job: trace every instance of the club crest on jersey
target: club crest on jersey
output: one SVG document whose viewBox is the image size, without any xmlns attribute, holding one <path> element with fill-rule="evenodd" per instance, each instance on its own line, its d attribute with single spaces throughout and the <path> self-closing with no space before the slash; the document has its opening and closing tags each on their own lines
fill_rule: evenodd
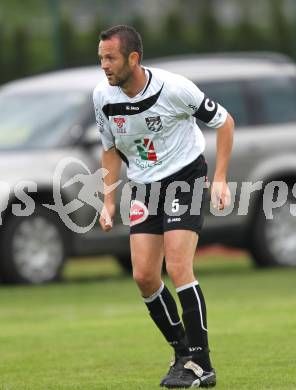
<svg viewBox="0 0 296 390">
<path fill-rule="evenodd" d="M 137 200 L 133 200 L 131 203 L 130 214 L 130 226 L 133 226 L 140 223 L 144 222 L 148 217 L 149 213 L 147 208 L 144 203 L 141 202 Z"/>
<path fill-rule="evenodd" d="M 118 133 L 125 134 L 126 132 L 126 122 L 124 117 L 117 117 L 113 118 L 114 123 L 117 125 L 116 132 Z"/>
<path fill-rule="evenodd" d="M 162 122 L 160 116 L 155 116 L 157 117 L 149 117 L 145 118 L 146 123 L 149 130 L 155 132 L 159 132 L 163 127 Z"/>
</svg>

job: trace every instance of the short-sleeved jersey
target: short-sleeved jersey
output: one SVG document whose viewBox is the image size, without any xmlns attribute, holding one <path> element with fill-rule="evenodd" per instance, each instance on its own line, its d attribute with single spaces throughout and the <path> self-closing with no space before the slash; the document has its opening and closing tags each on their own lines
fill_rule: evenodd
<svg viewBox="0 0 296 390">
<path fill-rule="evenodd" d="M 114 146 L 127 165 L 127 177 L 136 182 L 149 183 L 160 180 L 178 171 L 196 159 L 205 150 L 205 139 L 195 120 L 196 117 L 215 129 L 223 125 L 227 116 L 227 111 L 219 104 L 206 97 L 204 93 L 192 82 L 182 76 L 154 68 L 145 68 L 147 83 L 143 90 L 133 98 L 128 97 L 118 86 L 110 86 L 107 79 L 98 84 L 94 91 L 93 96 L 97 122 L 101 137 L 103 146 L 106 151 Z"/>
</svg>

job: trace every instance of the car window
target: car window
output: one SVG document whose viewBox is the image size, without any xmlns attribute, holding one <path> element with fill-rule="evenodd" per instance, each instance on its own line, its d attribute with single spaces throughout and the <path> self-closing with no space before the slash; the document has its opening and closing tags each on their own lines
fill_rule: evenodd
<svg viewBox="0 0 296 390">
<path fill-rule="evenodd" d="M 80 91 L 76 92 L 71 91 L 69 92 L 53 92 L 27 93 L 23 94 L 19 93 L 10 94 L 0 93 L 0 150 L 22 149 L 49 148 L 57 144 L 62 137 L 76 121 L 82 109 L 89 100 L 89 94 Z"/>
<path fill-rule="evenodd" d="M 296 79 L 287 77 L 277 77 L 275 78 L 267 78 L 250 82 L 250 86 L 256 96 L 260 101 L 260 106 L 262 106 L 262 110 L 260 123 L 269 124 L 296 122 Z"/>
<path fill-rule="evenodd" d="M 236 127 L 244 126 L 250 123 L 247 108 L 247 104 L 244 92 L 243 84 L 238 81 L 232 81 L 226 82 L 222 82 L 216 82 L 196 83 L 201 90 L 208 96 L 225 107 L 234 118 L 235 119 Z M 206 126 L 202 123 L 201 126 L 203 128 Z"/>
</svg>

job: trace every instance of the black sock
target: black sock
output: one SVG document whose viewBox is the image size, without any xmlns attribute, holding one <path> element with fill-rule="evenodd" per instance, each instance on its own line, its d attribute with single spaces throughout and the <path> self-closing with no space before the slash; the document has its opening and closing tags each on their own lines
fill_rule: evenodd
<svg viewBox="0 0 296 390">
<path fill-rule="evenodd" d="M 192 360 L 199 364 L 204 370 L 208 371 L 212 370 L 209 354 L 208 337 L 205 300 L 200 287 L 197 281 L 187 284 L 176 289 L 182 306 L 183 312 L 182 316 L 186 332 L 190 354 L 192 355 Z"/>
<path fill-rule="evenodd" d="M 186 344 L 186 340 L 185 331 L 182 323 L 178 314 L 177 307 L 174 299 L 169 291 L 162 282 L 161 288 L 149 297 L 143 299 L 147 306 L 151 316 L 153 320 L 164 336 L 168 342 L 175 350 L 176 354 L 183 356 L 190 355 Z"/>
</svg>

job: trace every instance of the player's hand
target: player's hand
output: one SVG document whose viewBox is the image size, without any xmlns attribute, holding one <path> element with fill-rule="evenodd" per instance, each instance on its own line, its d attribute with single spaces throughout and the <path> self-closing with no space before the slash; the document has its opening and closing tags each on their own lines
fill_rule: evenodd
<svg viewBox="0 0 296 390">
<path fill-rule="evenodd" d="M 107 204 L 105 203 L 100 216 L 99 221 L 100 225 L 105 232 L 106 232 L 110 231 L 113 227 L 113 221 L 115 213 L 115 208 L 116 210 L 115 204 Z"/>
<path fill-rule="evenodd" d="M 214 180 L 211 187 L 211 201 L 213 208 L 220 210 L 222 210 L 226 207 L 230 206 L 231 202 L 231 195 L 228 184 L 224 181 L 216 181 Z"/>
</svg>

